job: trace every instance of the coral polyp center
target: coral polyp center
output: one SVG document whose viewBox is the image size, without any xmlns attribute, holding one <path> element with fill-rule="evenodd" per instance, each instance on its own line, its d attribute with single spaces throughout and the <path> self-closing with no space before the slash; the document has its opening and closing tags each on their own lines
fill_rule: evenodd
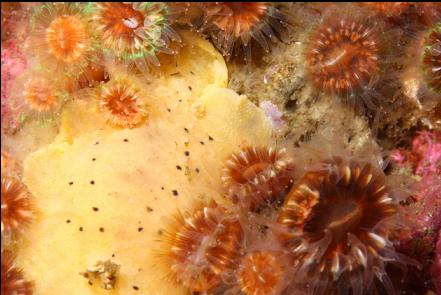
<svg viewBox="0 0 441 295">
<path fill-rule="evenodd" d="M 137 125 L 143 121 L 145 117 L 143 113 L 139 99 L 139 91 L 134 86 L 127 82 L 123 81 L 119 81 L 106 86 L 105 86 L 101 94 L 101 106 L 104 110 L 108 121 L 111 125 L 127 128 L 131 128 Z"/>
<path fill-rule="evenodd" d="M 341 279 L 349 279 L 352 289 L 356 290 L 361 287 L 368 288 L 371 282 L 366 279 L 368 273 L 373 273 L 383 280 L 383 259 L 389 259 L 394 260 L 395 256 L 384 258 L 394 251 L 387 239 L 392 225 L 391 220 L 397 211 L 397 207 L 389 189 L 385 182 L 385 178 L 381 170 L 375 169 L 369 163 L 354 161 L 346 161 L 337 157 L 323 164 L 323 168 L 308 172 L 292 189 L 287 196 L 279 216 L 279 223 L 288 230 L 286 235 L 282 235 L 283 239 L 291 245 L 309 274 L 314 273 L 323 279 L 325 285 L 332 288 L 332 282 Z M 365 272 L 362 279 L 350 279 L 351 275 L 359 275 L 358 271 Z"/>
<path fill-rule="evenodd" d="M 25 84 L 24 95 L 24 99 L 27 106 L 31 109 L 39 113 L 51 111 L 57 107 L 59 103 L 59 99 L 55 92 L 55 90 L 48 80 L 41 78 L 39 79 L 31 79 Z"/>
<path fill-rule="evenodd" d="M 425 74 L 427 82 L 432 89 L 441 94 L 441 23 L 438 23 L 437 27 L 431 31 L 427 39 L 425 44 L 425 48 L 423 54 L 423 70 Z"/>
<path fill-rule="evenodd" d="M 46 41 L 52 54 L 59 60 L 68 63 L 76 61 L 82 56 L 87 49 L 87 43 L 88 35 L 86 31 L 86 28 L 82 21 L 75 16 L 69 15 L 62 15 L 52 21 L 46 31 Z"/>
<path fill-rule="evenodd" d="M 252 210 L 255 210 L 269 202 L 274 201 L 285 190 L 289 187 L 293 180 L 292 172 L 293 168 L 292 158 L 289 157 L 285 149 L 277 149 L 253 146 L 243 149 L 241 152 L 233 154 L 226 162 L 226 166 L 223 170 L 222 179 L 225 188 L 229 196 L 235 201 L 240 201 Z"/>
<path fill-rule="evenodd" d="M 379 71 L 379 56 L 380 50 L 377 35 L 374 28 L 370 27 L 366 24 L 358 21 L 344 18 L 338 20 L 332 19 L 325 20 L 323 24 L 312 34 L 306 57 L 307 70 L 310 77 L 315 86 L 324 91 L 335 94 L 349 94 L 355 91 L 361 90 L 362 87 L 368 85 Z"/>
<path fill-rule="evenodd" d="M 269 251 L 259 251 L 249 254 L 243 259 L 242 268 L 239 274 L 239 278 L 241 290 L 244 294 L 255 295 L 275 294 L 279 287 L 283 276 L 284 268 L 276 253 Z"/>
<path fill-rule="evenodd" d="M 221 274 L 232 266 L 240 250 L 240 245 L 243 234 L 239 221 L 226 215 L 226 211 L 214 203 L 211 203 L 198 209 L 190 214 L 176 216 L 174 223 L 167 231 L 167 251 L 164 255 L 166 259 L 167 266 L 172 272 L 172 276 L 174 280 L 181 283 L 188 288 L 197 292 L 205 292 L 215 289 L 221 282 Z"/>
</svg>

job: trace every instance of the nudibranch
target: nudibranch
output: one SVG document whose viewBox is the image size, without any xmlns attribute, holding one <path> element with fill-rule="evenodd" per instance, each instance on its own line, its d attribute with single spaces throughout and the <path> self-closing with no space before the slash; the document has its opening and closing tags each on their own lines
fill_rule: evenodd
<svg viewBox="0 0 441 295">
<path fill-rule="evenodd" d="M 279 237 L 297 257 L 299 265 L 295 277 L 302 283 L 308 282 L 314 294 L 320 294 L 333 289 L 338 294 L 344 294 L 351 289 L 354 294 L 362 294 L 371 287 L 375 276 L 389 293 L 393 293 L 393 286 L 385 269 L 389 263 L 405 266 L 410 260 L 396 252 L 389 235 L 397 226 L 396 218 L 398 210 L 398 201 L 386 181 L 383 171 L 370 163 L 355 159 L 345 160 L 340 156 L 324 162 L 322 167 L 308 171 L 295 185 L 288 194 L 280 211 L 278 222 L 284 230 Z"/>
<path fill-rule="evenodd" d="M 272 148 L 251 146 L 244 149 L 237 153 L 232 154 L 230 158 L 226 161 L 226 165 L 222 172 L 222 180 L 227 196 L 231 198 L 234 202 L 238 202 L 253 211 L 261 208 L 269 203 L 279 199 L 280 195 L 289 188 L 293 181 L 293 173 L 294 167 L 292 158 L 287 152 L 286 148 Z"/>
<path fill-rule="evenodd" d="M 234 266 L 240 252 L 243 235 L 243 230 L 238 219 L 227 214 L 226 210 L 221 207 L 213 201 L 208 204 L 199 206 L 194 211 L 183 213 L 178 213 L 165 231 L 162 238 L 163 246 L 159 255 L 162 259 L 170 272 L 171 279 L 195 292 L 210 292 L 216 289 L 222 282 L 222 274 L 227 270 Z"/>
</svg>

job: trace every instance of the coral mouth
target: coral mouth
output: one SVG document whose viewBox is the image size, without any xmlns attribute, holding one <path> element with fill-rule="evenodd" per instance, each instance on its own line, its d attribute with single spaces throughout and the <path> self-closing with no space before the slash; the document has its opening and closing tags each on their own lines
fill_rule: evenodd
<svg viewBox="0 0 441 295">
<path fill-rule="evenodd" d="M 339 207 L 334 211 L 338 211 L 340 209 L 341 212 L 331 212 L 327 221 L 325 223 L 329 229 L 337 231 L 339 229 L 344 232 L 348 231 L 352 228 L 356 227 L 361 218 L 361 214 L 362 210 L 355 202 L 350 202 L 349 200 L 345 207 Z M 307 222 L 304 229 L 311 230 L 313 229 L 310 227 L 310 222 Z"/>
</svg>

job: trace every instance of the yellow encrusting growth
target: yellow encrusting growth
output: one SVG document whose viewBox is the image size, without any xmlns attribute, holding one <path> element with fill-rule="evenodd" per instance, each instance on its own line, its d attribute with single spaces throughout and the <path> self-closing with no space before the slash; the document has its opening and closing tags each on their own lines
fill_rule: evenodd
<svg viewBox="0 0 441 295">
<path fill-rule="evenodd" d="M 165 73 L 144 87 L 150 94 L 149 101 L 140 101 L 149 105 L 149 123 L 133 129 L 116 129 L 108 125 L 93 101 L 75 100 L 66 105 L 61 121 L 60 132 L 52 143 L 26 157 L 24 168 L 24 182 L 35 196 L 39 214 L 38 219 L 29 227 L 26 237 L 19 241 L 21 248 L 17 261 L 28 278 L 35 281 L 35 294 L 95 294 L 164 294 L 188 294 L 188 290 L 168 280 L 166 274 L 159 271 L 152 252 L 164 231 L 164 219 L 181 209 L 190 208 L 194 202 L 207 200 L 209 196 L 224 201 L 217 191 L 221 191 L 220 173 L 226 157 L 241 147 L 271 142 L 271 125 L 262 112 L 244 97 L 224 88 L 227 83 L 227 70 L 222 58 L 209 43 L 190 34 L 183 34 L 191 48 L 184 48 L 176 67 L 172 65 L 164 66 Z M 99 283 L 90 285 L 80 273 L 101 261 L 109 260 L 120 266 L 113 290 L 105 290 Z"/>
</svg>

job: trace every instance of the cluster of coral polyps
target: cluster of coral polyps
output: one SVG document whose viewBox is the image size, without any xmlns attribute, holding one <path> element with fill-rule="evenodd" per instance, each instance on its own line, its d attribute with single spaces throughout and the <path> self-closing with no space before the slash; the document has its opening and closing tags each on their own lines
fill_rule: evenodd
<svg viewBox="0 0 441 295">
<path fill-rule="evenodd" d="M 395 251 L 396 232 L 402 229 L 400 207 L 399 203 L 403 196 L 399 192 L 398 183 L 390 179 L 375 160 L 358 156 L 311 153 L 306 146 L 287 152 L 285 148 L 262 147 L 247 147 L 229 157 L 222 175 L 225 197 L 232 202 L 223 207 L 215 203 L 203 204 L 175 216 L 166 229 L 164 243 L 158 255 L 170 271 L 170 278 L 193 291 L 211 294 L 280 294 L 297 291 L 314 294 L 362 294 L 368 290 L 381 290 L 391 294 L 396 291 L 387 271 L 391 267 L 406 268 L 409 263 L 418 266 L 417 262 Z"/>
<path fill-rule="evenodd" d="M 2 48 L 2 65 L 4 61 L 7 69 L 2 70 L 2 115 L 3 129 L 14 130 L 27 120 L 39 119 L 44 121 L 57 118 L 62 105 L 71 99 L 71 94 L 82 88 L 94 86 L 98 82 L 105 82 L 109 79 L 107 67 L 108 63 L 120 65 L 131 72 L 148 76 L 164 63 L 167 55 L 176 57 L 183 45 L 183 40 L 175 28 L 192 28 L 204 36 L 210 36 L 223 55 L 228 57 L 242 45 L 245 49 L 245 58 L 250 62 L 252 40 L 257 41 L 266 52 L 270 51 L 269 40 L 275 42 L 285 26 L 284 16 L 270 3 L 177 3 L 143 2 L 63 3 L 46 2 L 29 4 L 2 5 L 2 38 L 11 43 Z M 138 114 L 138 106 L 125 113 L 121 113 L 121 109 L 109 111 L 109 122 L 113 125 L 130 128 L 136 126 L 146 114 Z M 187 17 L 189 8 L 202 12 L 198 16 L 197 27 L 192 21 L 180 22 Z M 115 104 L 106 104 L 113 107 L 127 102 L 127 97 L 114 97 Z M 17 58 L 22 55 L 26 56 L 26 70 Z M 20 73 L 16 70 L 20 66 Z"/>
<path fill-rule="evenodd" d="M 321 13 L 319 17 L 312 16 L 317 20 L 317 24 L 312 26 L 311 32 L 305 35 L 302 41 L 306 44 L 305 51 L 305 69 L 306 75 L 316 90 L 345 99 L 364 102 L 368 107 L 382 110 L 386 108 L 387 104 L 395 101 L 398 96 L 401 102 L 406 99 L 413 99 L 416 103 L 425 104 L 432 103 L 435 98 L 440 96 L 439 56 L 441 7 L 437 4 L 424 4 L 431 7 L 432 18 L 423 25 L 420 21 L 413 20 L 415 15 L 422 14 L 426 6 L 415 4 L 395 3 L 364 3 L 364 9 L 357 8 L 352 5 L 332 5 L 328 9 L 318 6 Z M 402 58 L 403 53 L 408 57 Z"/>
<path fill-rule="evenodd" d="M 439 3 L 282 4 L 266 2 L 82 2 L 2 3 L 1 178 L 2 294 L 99 294 L 103 292 L 153 294 L 186 294 L 192 292 L 207 294 L 377 294 L 440 290 L 441 166 L 440 132 L 418 131 L 410 149 L 401 146 L 411 140 L 403 135 L 393 143 L 395 166 L 382 158 L 392 148 L 376 146 L 376 133 L 388 137 L 386 128 L 431 129 L 441 126 L 441 7 Z M 226 60 L 231 74 L 245 70 L 249 74 L 242 82 L 256 87 L 240 92 L 249 96 L 265 85 L 285 95 L 277 105 L 262 92 L 259 108 L 246 97 L 226 88 L 229 80 Z M 411 106 L 411 114 L 420 110 L 421 125 L 416 125 L 402 112 L 391 111 Z M 264 63 L 277 61 L 261 80 L 256 78 Z M 295 61 L 293 76 L 277 70 Z M 350 125 L 363 127 L 363 134 L 349 134 Z M 296 141 L 293 136 L 295 123 L 303 130 Z M 347 107 L 349 101 L 367 111 Z M 319 121 L 332 124 L 319 130 Z M 354 121 L 342 121 L 349 112 Z M 324 112 L 317 102 L 326 101 Z M 281 45 L 288 50 L 279 55 Z M 285 121 L 291 111 L 291 122 Z"/>
</svg>

